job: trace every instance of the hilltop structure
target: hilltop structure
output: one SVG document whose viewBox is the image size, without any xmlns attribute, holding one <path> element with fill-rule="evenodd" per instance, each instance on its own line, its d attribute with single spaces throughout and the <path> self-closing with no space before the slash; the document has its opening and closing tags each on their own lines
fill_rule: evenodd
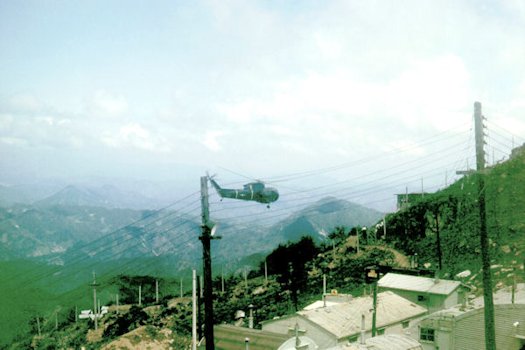
<svg viewBox="0 0 525 350">
<path fill-rule="evenodd" d="M 378 286 L 380 291 L 391 291 L 404 298 L 427 309 L 430 313 L 451 307 L 455 305 L 464 303 L 467 297 L 467 292 L 471 289 L 458 281 L 439 279 L 426 277 L 407 275 L 392 273 L 388 273 L 378 281 Z"/>
<path fill-rule="evenodd" d="M 295 332 L 299 332 L 302 336 L 307 336 L 319 345 L 319 349 L 325 349 L 350 342 L 356 342 L 362 333 L 366 339 L 371 337 L 372 321 L 373 298 L 369 296 L 353 298 L 348 302 L 340 303 L 326 307 L 299 311 L 295 314 L 276 319 L 262 322 L 262 330 L 270 332 L 291 335 Z M 378 334 L 399 334 L 409 327 L 410 323 L 423 316 L 427 313 L 426 309 L 392 292 L 387 291 L 378 294 L 378 313 L 377 324 Z M 364 315 L 364 327 L 362 327 L 362 315 Z"/>
</svg>

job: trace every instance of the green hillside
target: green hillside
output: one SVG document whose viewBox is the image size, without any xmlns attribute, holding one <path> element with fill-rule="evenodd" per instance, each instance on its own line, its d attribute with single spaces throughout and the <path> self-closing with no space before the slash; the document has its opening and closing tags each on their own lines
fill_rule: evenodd
<svg viewBox="0 0 525 350">
<path fill-rule="evenodd" d="M 0 345 L 4 344 L 12 339 L 12 335 L 29 332 L 30 328 L 30 322 L 35 321 L 37 316 L 43 317 L 52 309 L 55 302 L 49 292 L 42 288 L 20 282 L 25 281 L 25 274 L 37 270 L 43 272 L 47 271 L 45 266 L 40 266 L 34 263 L 26 261 L 11 261 L 9 262 L 0 262 L 0 271 L 2 271 L 2 288 L 0 288 L 0 297 L 3 302 L 0 303 L 0 341 Z"/>
<path fill-rule="evenodd" d="M 433 194 L 425 196 L 405 209 L 387 216 L 387 242 L 410 255 L 417 254 L 419 263 L 429 265 L 434 269 L 439 269 L 439 258 L 441 254 L 441 275 L 452 276 L 468 268 L 476 277 L 481 267 L 479 229 L 478 180 L 480 175 L 474 173 L 463 178 L 447 188 Z M 482 175 L 485 181 L 485 194 L 487 225 L 490 242 L 490 251 L 495 283 L 506 283 L 511 268 L 522 268 L 525 257 L 525 154 L 521 154 L 501 164 L 486 169 Z"/>
</svg>

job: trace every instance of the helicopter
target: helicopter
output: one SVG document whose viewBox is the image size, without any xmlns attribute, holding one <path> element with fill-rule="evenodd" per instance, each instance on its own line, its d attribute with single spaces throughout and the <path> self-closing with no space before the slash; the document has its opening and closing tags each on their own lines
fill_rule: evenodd
<svg viewBox="0 0 525 350">
<path fill-rule="evenodd" d="M 264 183 L 260 181 L 253 182 L 243 185 L 243 189 L 231 189 L 221 188 L 220 186 L 213 178 L 209 176 L 209 179 L 213 187 L 214 187 L 221 198 L 221 200 L 224 198 L 241 199 L 239 200 L 255 201 L 261 203 L 267 204 L 267 208 L 271 208 L 270 207 L 269 203 L 275 202 L 279 197 L 278 191 L 274 188 L 266 187 Z"/>
</svg>

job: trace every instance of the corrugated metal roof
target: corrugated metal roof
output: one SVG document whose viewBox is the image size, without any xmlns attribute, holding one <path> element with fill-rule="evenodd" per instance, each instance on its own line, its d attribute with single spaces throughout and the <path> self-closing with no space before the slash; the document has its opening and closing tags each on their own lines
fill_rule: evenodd
<svg viewBox="0 0 525 350">
<path fill-rule="evenodd" d="M 392 335 L 383 335 L 372 338 L 367 338 L 364 345 L 358 343 L 344 344 L 340 344 L 332 348 L 327 349 L 330 350 L 423 350 L 422 345 L 416 340 L 404 335 L 390 334 Z"/>
<path fill-rule="evenodd" d="M 342 303 L 324 308 L 299 311 L 298 314 L 335 335 L 338 339 L 354 335 L 360 333 L 361 323 L 361 315 L 365 314 L 365 329 L 369 331 L 372 327 L 372 320 L 373 298 L 369 296 L 354 299 L 348 303 Z M 377 317 L 377 327 L 380 328 L 422 315 L 426 313 L 426 309 L 407 300 L 399 296 L 392 292 L 389 291 L 378 294 Z"/>
<path fill-rule="evenodd" d="M 448 295 L 461 285 L 461 282 L 457 281 L 439 279 L 417 276 L 407 275 L 392 273 L 388 273 L 378 281 L 378 286 L 381 288 L 395 289 L 409 291 L 413 291 L 433 294 Z"/>
<path fill-rule="evenodd" d="M 214 327 L 214 332 L 215 348 L 218 350 L 246 350 L 245 339 L 249 337 L 249 345 L 251 350 L 275 350 L 288 339 L 291 338 L 287 335 L 279 334 L 271 332 L 229 325 L 219 325 Z"/>
<path fill-rule="evenodd" d="M 371 350 L 419 350 L 423 349 L 419 342 L 407 336 L 395 334 L 391 334 L 389 335 L 384 335 L 368 339 L 366 341 L 367 348 Z"/>
<path fill-rule="evenodd" d="M 310 304 L 303 308 L 303 310 L 312 310 L 325 307 L 325 302 L 321 300 L 320 301 L 316 301 Z M 336 302 L 326 301 L 326 306 L 333 306 L 339 304 L 340 304 L 340 302 Z"/>
</svg>

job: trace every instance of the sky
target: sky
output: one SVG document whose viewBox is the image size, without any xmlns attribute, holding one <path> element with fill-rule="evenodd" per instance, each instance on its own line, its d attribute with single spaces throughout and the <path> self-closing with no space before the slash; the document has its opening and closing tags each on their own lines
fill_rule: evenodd
<svg viewBox="0 0 525 350">
<path fill-rule="evenodd" d="M 6 185 L 48 178 L 78 179 L 84 177 L 133 178 L 160 181 L 175 180 L 188 181 L 208 170 L 227 180 L 244 180 L 238 176 L 266 179 L 291 179 L 295 175 L 303 182 L 289 186 L 334 183 L 353 177 L 353 185 L 381 173 L 375 185 L 390 188 L 383 179 L 396 180 L 396 188 L 403 188 L 408 180 L 386 170 L 408 161 L 419 179 L 439 172 L 439 180 L 424 181 L 439 186 L 460 167 L 466 168 L 465 159 L 472 158 L 472 117 L 474 100 L 482 102 L 489 138 L 487 153 L 493 162 L 508 155 L 512 147 L 525 139 L 525 2 L 518 0 L 496 1 L 352 1 L 134 1 L 28 1 L 0 0 L 0 182 Z M 366 159 L 378 159 L 367 166 L 358 166 Z"/>
</svg>

